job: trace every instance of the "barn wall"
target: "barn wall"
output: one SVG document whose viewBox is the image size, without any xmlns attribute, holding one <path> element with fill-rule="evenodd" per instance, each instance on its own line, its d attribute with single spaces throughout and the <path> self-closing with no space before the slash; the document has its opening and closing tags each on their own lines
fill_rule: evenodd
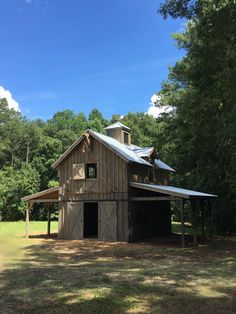
<svg viewBox="0 0 236 314">
<path fill-rule="evenodd" d="M 150 237 L 160 234 L 171 233 L 171 217 L 170 202 L 166 201 L 139 201 L 137 202 L 132 202 L 132 239 L 133 241 Z"/>
<path fill-rule="evenodd" d="M 132 163 L 128 165 L 129 173 L 129 181 L 134 182 L 145 183 L 149 183 L 150 172 L 152 168 L 153 167 L 149 167 L 146 165 L 144 165 L 136 163 Z"/>
<path fill-rule="evenodd" d="M 115 153 L 106 147 L 97 140 L 91 137 L 88 139 L 84 139 L 59 166 L 59 185 L 60 183 L 59 199 L 65 201 L 88 200 L 127 200 L 128 198 L 127 163 Z M 97 178 L 93 179 L 73 180 L 73 164 L 79 164 L 82 163 L 97 163 Z"/>
<path fill-rule="evenodd" d="M 153 172 L 153 167 L 149 167 L 141 164 L 137 164 L 133 163 L 128 165 L 129 173 L 129 179 L 131 182 L 146 183 L 151 183 L 165 185 L 169 185 L 170 183 L 170 172 L 162 169 L 155 169 Z"/>
<path fill-rule="evenodd" d="M 162 169 L 155 169 L 155 176 L 156 180 L 155 182 L 156 184 L 165 185 L 169 185 L 170 183 L 170 172 Z"/>
<path fill-rule="evenodd" d="M 117 201 L 117 220 L 118 224 L 117 225 L 117 229 L 118 241 L 122 241 L 127 242 L 129 241 L 129 216 L 128 218 L 129 214 L 128 201 Z"/>
<path fill-rule="evenodd" d="M 99 202 L 106 201 L 116 201 L 117 227 L 117 241 L 128 241 L 132 240 L 132 228 L 133 230 L 133 239 L 147 237 L 170 230 L 170 208 L 168 202 L 161 202 L 157 204 L 156 202 L 136 202 L 131 205 L 130 196 L 141 196 L 142 191 L 137 189 L 135 194 L 129 186 L 129 181 L 149 183 L 153 177 L 153 169 L 144 165 L 133 163 L 127 163 L 122 158 L 95 139 L 91 137 L 83 139 L 80 143 L 67 157 L 58 167 L 60 188 L 59 193 L 59 238 L 71 238 L 70 234 L 71 227 L 73 220 L 70 216 L 68 206 L 69 202 L 80 202 L 82 205 L 84 201 L 88 202 L 93 201 Z M 79 164 L 83 163 L 97 163 L 97 179 L 91 179 L 73 180 L 73 164 Z M 169 172 L 156 170 L 159 184 L 166 184 L 169 177 Z M 145 213 L 143 222 L 139 222 L 137 216 L 142 215 Z"/>
<path fill-rule="evenodd" d="M 58 237 L 61 238 L 67 238 L 67 234 L 66 221 L 65 213 L 66 209 L 66 202 L 59 202 L 59 207 L 58 224 Z"/>
<path fill-rule="evenodd" d="M 120 201 L 115 201 L 117 220 L 117 241 L 127 242 L 129 241 L 129 237 L 128 214 L 128 201 L 124 201 L 118 200 Z M 70 202 L 60 202 L 59 205 L 59 222 L 58 237 L 61 238 L 69 239 L 73 239 L 73 236 L 72 234 L 71 236 L 71 231 L 74 226 L 75 221 L 76 220 L 71 217 L 70 218 L 69 207 Z M 83 207 L 84 202 L 73 202 L 76 203 L 81 204 Z M 98 202 L 98 207 L 100 203 L 104 203 L 104 201 L 100 202 Z M 73 230 L 73 234 L 75 234 L 75 230 Z M 77 237 L 74 238 L 75 239 L 77 239 Z"/>
</svg>

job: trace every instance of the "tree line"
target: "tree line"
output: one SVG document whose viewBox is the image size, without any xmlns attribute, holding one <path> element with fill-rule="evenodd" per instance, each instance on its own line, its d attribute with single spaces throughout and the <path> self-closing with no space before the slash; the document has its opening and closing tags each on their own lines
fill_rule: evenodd
<svg viewBox="0 0 236 314">
<path fill-rule="evenodd" d="M 24 215 L 24 204 L 19 200 L 23 196 L 53 186 L 57 184 L 57 175 L 51 167 L 52 163 L 77 139 L 87 127 L 102 133 L 107 125 L 118 120 L 130 127 L 132 131 L 132 142 L 141 146 L 154 146 L 161 158 L 178 171 L 172 176 L 172 184 L 182 187 L 204 191 L 219 195 L 214 207 L 214 226 L 217 232 L 226 233 L 235 233 L 236 229 L 236 90 L 236 1 L 222 0 L 165 0 L 160 7 L 159 12 L 164 18 L 186 18 L 185 32 L 174 34 L 174 38 L 179 48 L 185 50 L 185 56 L 170 68 L 168 79 L 164 82 L 158 94 L 161 100 L 158 106 L 172 105 L 173 111 L 163 114 L 156 119 L 144 113 L 129 113 L 122 118 L 117 114 L 107 121 L 97 109 L 93 109 L 87 117 L 82 113 L 78 113 L 68 110 L 56 113 L 52 118 L 46 121 L 38 120 L 31 121 L 22 116 L 19 112 L 9 109 L 5 99 L 0 99 L 0 220 L 13 220 L 22 219 Z M 35 218 L 43 218 L 44 212 L 39 210 L 35 214 Z"/>
</svg>

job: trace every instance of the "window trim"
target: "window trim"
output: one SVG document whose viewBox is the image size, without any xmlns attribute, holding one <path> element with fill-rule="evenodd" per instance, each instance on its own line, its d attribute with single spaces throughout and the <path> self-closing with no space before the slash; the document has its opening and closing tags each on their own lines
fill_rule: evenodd
<svg viewBox="0 0 236 314">
<path fill-rule="evenodd" d="M 85 163 L 85 179 L 88 180 L 93 180 L 97 179 L 98 175 L 98 171 L 97 170 L 98 166 L 97 162 L 87 162 L 89 163 Z M 88 171 L 89 165 L 95 165 L 95 177 L 89 177 L 88 175 Z"/>
<path fill-rule="evenodd" d="M 129 145 L 129 133 L 125 131 L 123 131 L 123 136 L 124 144 Z M 127 142 L 125 142 L 125 139 L 127 135 Z"/>
</svg>

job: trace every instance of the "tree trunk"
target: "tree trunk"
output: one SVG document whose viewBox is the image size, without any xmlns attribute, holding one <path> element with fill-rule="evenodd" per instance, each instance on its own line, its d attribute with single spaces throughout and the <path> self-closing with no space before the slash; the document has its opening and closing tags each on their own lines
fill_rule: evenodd
<svg viewBox="0 0 236 314">
<path fill-rule="evenodd" d="M 27 145 L 26 158 L 26 164 L 28 164 L 29 160 L 29 155 L 30 149 L 29 140 L 27 141 Z"/>
</svg>

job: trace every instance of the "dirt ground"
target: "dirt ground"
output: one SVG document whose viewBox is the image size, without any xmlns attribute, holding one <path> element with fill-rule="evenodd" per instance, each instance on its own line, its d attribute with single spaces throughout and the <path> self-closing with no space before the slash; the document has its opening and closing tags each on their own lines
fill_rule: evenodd
<svg viewBox="0 0 236 314">
<path fill-rule="evenodd" d="M 178 246 L 154 241 L 135 243 L 112 243 L 89 240 L 59 240 L 55 238 L 49 239 L 37 235 L 27 240 L 20 236 L 14 238 L 8 241 L 1 253 L 0 278 L 0 313 L 124 313 L 236 313 L 236 239 L 217 238 L 195 247 L 190 246 L 184 249 Z"/>
</svg>

